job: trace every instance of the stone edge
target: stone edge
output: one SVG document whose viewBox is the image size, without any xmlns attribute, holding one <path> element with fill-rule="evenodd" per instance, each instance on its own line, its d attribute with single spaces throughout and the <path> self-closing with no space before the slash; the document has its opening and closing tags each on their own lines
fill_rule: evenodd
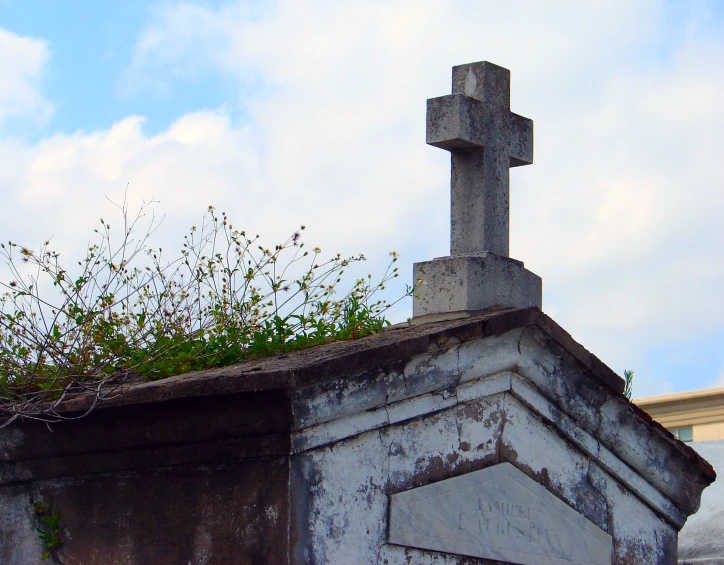
<svg viewBox="0 0 724 565">
<path fill-rule="evenodd" d="M 598 380 L 629 404 L 638 418 L 663 431 L 691 465 L 698 468 L 704 483 L 710 484 L 716 477 L 713 467 L 689 446 L 677 440 L 661 425 L 623 396 L 624 380 L 575 340 L 563 328 L 537 308 L 516 309 L 495 307 L 479 312 L 471 312 L 469 317 L 417 325 L 401 324 L 388 328 L 380 333 L 356 340 L 330 343 L 294 353 L 246 362 L 228 367 L 184 374 L 159 381 L 129 385 L 120 395 L 97 404 L 95 409 L 162 402 L 186 398 L 222 395 L 251 391 L 282 389 L 296 389 L 330 379 L 355 374 L 388 363 L 422 354 L 446 346 L 452 340 L 469 341 L 502 334 L 515 329 L 534 326 L 546 333 L 587 369 L 589 376 Z M 59 414 L 68 415 L 86 411 L 93 407 L 94 396 L 82 395 L 68 400 L 59 409 Z"/>
<path fill-rule="evenodd" d="M 456 393 L 446 399 L 434 393 L 425 393 L 417 397 L 402 400 L 374 409 L 328 421 L 292 433 L 291 453 L 296 454 L 339 442 L 369 431 L 428 415 L 487 396 L 509 393 L 519 400 L 526 408 L 544 420 L 546 424 L 553 427 L 569 442 L 587 456 L 598 460 L 600 467 L 618 480 L 653 510 L 678 529 L 686 523 L 687 515 L 669 501 L 668 497 L 642 477 L 640 473 L 603 445 L 593 435 L 577 426 L 571 417 L 555 407 L 529 384 L 514 369 L 506 370 L 459 384 L 456 388 Z"/>
<path fill-rule="evenodd" d="M 96 409 L 134 404 L 152 403 L 185 398 L 274 389 L 296 389 L 326 380 L 354 374 L 391 362 L 425 353 L 455 338 L 463 342 L 499 335 L 515 329 L 533 325 L 543 330 L 589 370 L 591 375 L 619 394 L 624 390 L 624 380 L 578 343 L 562 328 L 537 308 L 493 308 L 478 312 L 471 312 L 468 318 L 438 321 L 425 324 L 400 324 L 387 328 L 380 333 L 356 340 L 329 343 L 301 351 L 245 362 L 227 367 L 187 373 L 157 381 L 130 384 L 116 397 L 97 403 Z M 65 402 L 58 409 L 58 413 L 78 413 L 92 408 L 94 395 L 80 395 Z"/>
</svg>

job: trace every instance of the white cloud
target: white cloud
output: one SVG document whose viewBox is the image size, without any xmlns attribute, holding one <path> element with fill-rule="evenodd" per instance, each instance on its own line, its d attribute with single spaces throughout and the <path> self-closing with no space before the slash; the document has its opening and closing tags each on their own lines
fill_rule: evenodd
<svg viewBox="0 0 724 565">
<path fill-rule="evenodd" d="M 30 118 L 38 124 L 52 115 L 52 105 L 45 99 L 40 90 L 40 83 L 44 68 L 49 60 L 49 49 L 47 43 L 42 40 L 20 36 L 0 28 L 0 124 L 12 117 Z"/>
<path fill-rule="evenodd" d="M 143 118 L 131 116 L 115 124 L 108 130 L 91 133 L 59 134 L 30 147 L 0 141 L 0 151 L 13 157 L 13 167 L 3 167 L 0 173 L 1 196 L 8 214 L 3 228 L 4 236 L 21 234 L 30 244 L 56 234 L 56 241 L 67 248 L 90 234 L 100 215 L 109 212 L 105 197 L 121 202 L 127 184 L 129 200 L 137 208 L 143 200 L 158 199 L 163 205 L 158 209 L 185 227 L 198 220 L 206 205 L 223 199 L 223 195 L 238 192 L 238 178 L 244 178 L 249 188 L 254 189 L 252 175 L 259 157 L 249 152 L 253 145 L 247 129 L 230 127 L 228 118 L 221 112 L 207 111 L 182 116 L 166 130 L 156 135 L 147 135 L 142 131 Z"/>
<path fill-rule="evenodd" d="M 229 211 L 245 228 L 278 238 L 302 222 L 310 225 L 310 240 L 330 249 L 383 256 L 393 248 L 403 253 L 403 278 L 411 278 L 410 262 L 447 254 L 449 158 L 445 152 L 425 146 L 425 98 L 447 94 L 451 65 L 487 59 L 512 69 L 512 110 L 534 119 L 536 126 L 536 164 L 512 172 L 512 254 L 544 278 L 544 305 L 577 338 L 615 368 L 630 367 L 655 340 L 674 340 L 721 325 L 724 314 L 724 235 L 719 217 L 724 206 L 724 96 L 724 32 L 693 10 L 673 34 L 664 1 L 616 2 L 526 2 L 511 10 L 507 4 L 405 0 L 393 3 L 364 0 L 341 2 L 283 0 L 260 8 L 237 2 L 210 9 L 199 3 L 163 3 L 153 9 L 122 82 L 126 92 L 165 88 L 212 70 L 237 80 L 244 113 L 243 123 L 233 121 L 221 110 L 183 116 L 163 133 L 145 135 L 140 118 L 129 117 L 106 131 L 48 138 L 33 148 L 7 142 L 4 149 L 18 156 L 10 170 L 0 169 L 0 182 L 15 182 L 14 219 L 2 233 L 68 233 L 68 241 L 85 233 L 107 193 L 117 197 L 128 182 L 134 200 L 155 195 L 175 225 L 190 226 L 209 202 Z M 32 214 L 40 219 L 36 230 L 18 219 Z"/>
</svg>

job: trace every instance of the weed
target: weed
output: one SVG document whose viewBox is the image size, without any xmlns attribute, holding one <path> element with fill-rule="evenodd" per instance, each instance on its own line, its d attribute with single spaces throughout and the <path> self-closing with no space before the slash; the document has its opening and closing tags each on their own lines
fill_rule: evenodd
<svg viewBox="0 0 724 565">
<path fill-rule="evenodd" d="M 634 372 L 629 370 L 624 370 L 624 374 L 625 386 L 623 394 L 629 401 L 632 397 L 632 388 L 633 384 Z"/>
<path fill-rule="evenodd" d="M 54 551 L 60 548 L 63 544 L 60 535 L 60 511 L 54 510 L 45 502 L 33 501 L 32 506 L 37 518 L 39 525 L 36 529 L 42 547 L 45 551 L 41 556 L 41 560 L 46 560 L 51 557 Z"/>
<path fill-rule="evenodd" d="M 392 304 L 373 298 L 398 273 L 396 252 L 383 276 L 375 283 L 371 275 L 356 280 L 346 292 L 339 293 L 344 272 L 352 264 L 367 260 L 362 254 L 345 258 L 338 254 L 324 261 L 319 247 L 308 251 L 301 239 L 302 226 L 283 243 L 270 248 L 262 246 L 259 238 L 233 228 L 227 216 L 209 207 L 199 228 L 192 226 L 177 257 L 166 262 L 162 249 L 151 248 L 147 243 L 159 224 L 145 203 L 135 217 L 130 216 L 126 202 L 118 206 L 124 223 L 120 241 L 116 246 L 110 224 L 102 219 L 85 256 L 74 268 L 67 267 L 47 240 L 37 252 L 13 242 L 0 245 L 11 275 L 0 298 L 0 428 L 20 417 L 52 421 L 64 418 L 56 408 L 70 396 L 91 392 L 98 401 L 120 393 L 124 384 L 139 380 L 161 379 L 185 372 L 232 364 L 247 359 L 300 349 L 333 340 L 354 339 L 380 331 L 388 323 L 383 314 Z"/>
</svg>

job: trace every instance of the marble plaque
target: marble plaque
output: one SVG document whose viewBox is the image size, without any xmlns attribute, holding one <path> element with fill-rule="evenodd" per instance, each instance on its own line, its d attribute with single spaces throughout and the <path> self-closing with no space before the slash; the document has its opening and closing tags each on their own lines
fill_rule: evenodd
<svg viewBox="0 0 724 565">
<path fill-rule="evenodd" d="M 405 546 L 526 565 L 611 565 L 612 539 L 609 535 L 509 463 L 503 463 L 489 468 L 400 493 L 391 496 L 389 542 Z"/>
</svg>

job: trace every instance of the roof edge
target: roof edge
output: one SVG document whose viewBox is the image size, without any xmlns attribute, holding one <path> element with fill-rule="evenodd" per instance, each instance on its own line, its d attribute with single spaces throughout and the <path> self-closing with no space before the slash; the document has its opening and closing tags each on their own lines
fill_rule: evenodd
<svg viewBox="0 0 724 565">
<path fill-rule="evenodd" d="M 549 336 L 585 368 L 589 376 L 597 380 L 611 391 L 612 395 L 628 403 L 634 411 L 634 416 L 658 431 L 659 437 L 668 442 L 699 471 L 703 483 L 710 484 L 717 477 L 711 465 L 689 446 L 675 439 L 671 433 L 648 414 L 623 396 L 625 381 L 594 355 L 573 339 L 571 335 L 538 308 L 498 308 L 471 313 L 467 318 L 433 322 L 417 325 L 400 325 L 388 328 L 380 333 L 352 341 L 333 342 L 297 352 L 248 361 L 232 366 L 184 374 L 158 381 L 130 384 L 120 395 L 97 404 L 94 409 L 120 408 L 125 406 L 160 403 L 176 400 L 270 390 L 293 390 L 332 379 L 351 375 L 458 343 L 496 336 L 518 329 L 535 327 Z M 94 408 L 94 396 L 86 394 L 67 400 L 58 410 L 61 416 L 81 413 Z"/>
<path fill-rule="evenodd" d="M 291 353 L 247 361 L 229 366 L 188 373 L 156 381 L 128 384 L 116 397 L 96 403 L 95 409 L 166 401 L 184 398 L 276 389 L 295 389 L 331 378 L 354 374 L 387 363 L 424 353 L 435 347 L 442 347 L 454 337 L 463 342 L 502 334 L 515 329 L 536 326 L 550 336 L 603 383 L 618 394 L 623 392 L 624 380 L 576 341 L 559 325 L 536 307 L 522 309 L 512 308 L 494 308 L 471 313 L 467 318 L 432 322 L 418 325 L 402 324 L 388 328 L 379 333 L 356 340 L 334 342 Z M 82 394 L 67 400 L 57 408 L 59 414 L 87 411 L 94 406 L 95 396 L 91 394 Z"/>
</svg>

